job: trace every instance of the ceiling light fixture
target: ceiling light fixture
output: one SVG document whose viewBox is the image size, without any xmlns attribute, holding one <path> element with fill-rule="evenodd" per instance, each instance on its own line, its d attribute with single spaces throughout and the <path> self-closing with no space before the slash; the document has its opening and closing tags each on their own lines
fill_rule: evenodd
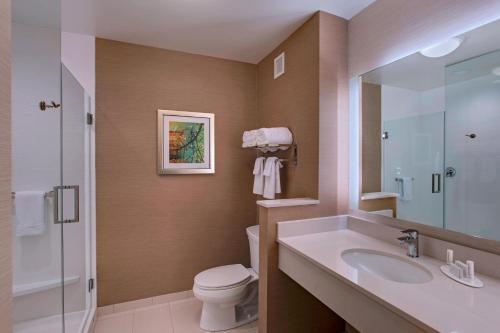
<svg viewBox="0 0 500 333">
<path fill-rule="evenodd" d="M 460 46 L 464 39 L 457 37 L 455 37 L 436 44 L 424 49 L 419 52 L 426 57 L 435 58 L 442 57 L 448 55 L 454 51 Z"/>
</svg>

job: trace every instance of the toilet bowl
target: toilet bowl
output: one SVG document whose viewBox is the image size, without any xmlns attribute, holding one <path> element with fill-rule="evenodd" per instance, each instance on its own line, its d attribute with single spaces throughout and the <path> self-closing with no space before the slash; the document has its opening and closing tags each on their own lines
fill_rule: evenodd
<svg viewBox="0 0 500 333">
<path fill-rule="evenodd" d="M 221 331 L 226 330 L 246 324 L 257 319 L 258 313 L 258 239 L 259 225 L 250 227 L 246 230 L 249 241 L 251 257 L 251 268 L 246 268 L 240 264 L 236 264 L 216 267 L 203 271 L 195 276 L 193 290 L 195 297 L 202 301 L 203 305 L 200 323 L 200 327 L 207 331 Z"/>
</svg>

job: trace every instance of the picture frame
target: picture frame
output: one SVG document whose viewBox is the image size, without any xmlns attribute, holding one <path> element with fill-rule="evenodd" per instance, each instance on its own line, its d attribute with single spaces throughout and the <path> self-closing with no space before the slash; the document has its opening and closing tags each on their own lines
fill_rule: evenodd
<svg viewBox="0 0 500 333">
<path fill-rule="evenodd" d="M 215 115 L 212 113 L 205 113 L 159 109 L 157 112 L 157 146 L 158 150 L 157 157 L 157 170 L 159 175 L 180 174 L 215 174 Z"/>
</svg>

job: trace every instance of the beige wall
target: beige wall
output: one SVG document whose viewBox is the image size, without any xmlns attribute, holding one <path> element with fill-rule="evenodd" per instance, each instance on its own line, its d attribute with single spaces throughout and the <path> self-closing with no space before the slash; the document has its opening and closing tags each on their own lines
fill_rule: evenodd
<svg viewBox="0 0 500 333">
<path fill-rule="evenodd" d="M 298 165 L 286 164 L 283 173 L 284 192 L 282 197 L 306 197 L 319 198 L 321 204 L 318 208 L 325 214 L 333 214 L 347 210 L 348 192 L 348 94 L 347 71 L 347 21 L 323 12 L 318 12 L 258 64 L 259 127 L 285 126 L 290 128 L 298 145 Z M 273 76 L 273 59 L 285 51 L 286 73 L 275 80 Z"/>
<path fill-rule="evenodd" d="M 377 192 L 381 192 L 381 86 L 375 84 L 363 83 L 361 93 L 362 98 L 361 107 L 361 185 L 361 193 Z"/>
<path fill-rule="evenodd" d="M 254 151 L 240 149 L 241 135 L 244 129 L 256 126 L 257 98 L 256 82 L 257 70 L 255 65 L 99 39 L 96 43 L 96 104 L 98 117 L 96 121 L 97 223 L 97 250 L 98 302 L 99 306 L 157 295 L 191 289 L 194 275 L 212 266 L 236 263 L 249 265 L 249 248 L 244 227 L 256 224 L 255 199 L 251 193 L 252 183 L 251 169 L 256 155 Z M 215 113 L 216 171 L 215 175 L 175 175 L 157 176 L 156 171 L 156 113 L 158 108 Z"/>
<path fill-rule="evenodd" d="M 319 12 L 319 99 L 319 112 L 320 116 L 319 123 L 319 186 L 320 212 L 325 215 L 343 213 L 348 211 L 348 171 L 349 147 L 348 128 L 349 124 L 348 103 L 347 40 L 347 21 L 336 16 L 323 12 Z"/>
<path fill-rule="evenodd" d="M 329 14 L 317 13 L 256 66 L 237 62 L 99 39 L 96 48 L 97 113 L 97 226 L 98 304 L 104 305 L 167 293 L 191 289 L 193 276 L 205 268 L 232 263 L 248 264 L 248 247 L 244 227 L 256 223 L 255 196 L 251 195 L 252 179 L 250 171 L 256 154 L 251 150 L 239 149 L 242 130 L 255 127 L 288 126 L 295 135 L 299 156 L 298 166 L 287 164 L 283 173 L 284 197 L 319 197 L 321 205 L 315 207 L 315 215 L 342 213 L 347 210 L 347 97 L 347 21 Z M 156 154 L 156 112 L 157 108 L 216 113 L 216 175 L 157 176 L 155 168 Z M 277 80 L 273 79 L 273 59 L 282 51 L 286 51 L 286 73 Z M 283 152 L 283 158 L 291 152 Z"/>
<path fill-rule="evenodd" d="M 319 134 L 318 130 L 319 114 L 319 16 L 315 15 L 266 57 L 258 65 L 258 99 L 259 127 L 269 127 L 284 126 L 290 128 L 298 147 L 298 166 L 287 162 L 283 171 L 283 180 L 284 192 L 282 197 L 318 197 Z M 273 64 L 274 58 L 285 51 L 285 73 L 275 80 L 273 76 Z"/>
<path fill-rule="evenodd" d="M 11 268 L 11 193 L 10 171 L 11 167 L 10 162 L 11 158 L 10 127 L 11 123 L 10 116 L 10 100 L 11 96 L 10 83 L 10 42 L 11 20 L 11 2 L 8 0 L 1 0 L 0 3 L 0 332 L 5 333 L 11 332 L 12 273 Z"/>
<path fill-rule="evenodd" d="M 496 0 L 393 0 L 378 0 L 349 21 L 349 76 L 359 75 L 413 53 L 435 43 L 500 18 L 500 1 Z"/>
<path fill-rule="evenodd" d="M 291 219 L 321 216 L 346 212 L 348 194 L 347 183 L 348 140 L 347 136 L 348 120 L 347 49 L 347 21 L 326 13 L 318 12 L 259 64 L 259 120 L 261 126 L 289 126 L 295 134 L 299 148 L 299 165 L 289 172 L 290 178 L 285 180 L 288 185 L 287 197 L 302 196 L 319 197 L 321 204 L 313 206 L 272 209 L 260 208 L 259 215 L 260 232 L 259 305 L 259 333 L 341 332 L 344 328 L 344 321 L 278 269 L 278 247 L 276 241 L 276 222 Z M 286 73 L 275 81 L 272 77 L 272 59 L 283 51 L 286 55 Z"/>
</svg>

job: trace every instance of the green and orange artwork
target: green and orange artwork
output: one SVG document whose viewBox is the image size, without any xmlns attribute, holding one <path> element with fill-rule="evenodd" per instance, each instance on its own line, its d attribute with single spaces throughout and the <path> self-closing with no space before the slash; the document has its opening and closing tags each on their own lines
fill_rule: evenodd
<svg viewBox="0 0 500 333">
<path fill-rule="evenodd" d="M 193 123 L 187 122 L 169 121 L 169 163 L 204 163 L 205 159 L 204 138 L 205 140 L 204 129 L 204 123 Z"/>
</svg>

